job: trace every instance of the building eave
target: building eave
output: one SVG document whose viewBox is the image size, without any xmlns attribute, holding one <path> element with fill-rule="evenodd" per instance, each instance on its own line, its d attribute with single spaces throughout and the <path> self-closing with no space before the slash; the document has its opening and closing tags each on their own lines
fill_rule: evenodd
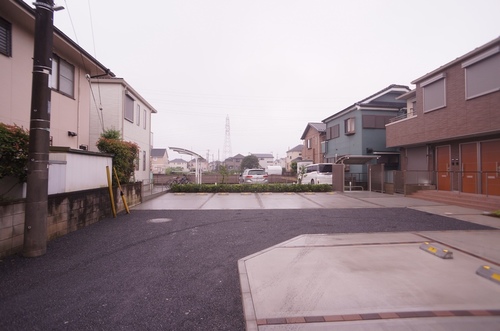
<svg viewBox="0 0 500 331">
<path fill-rule="evenodd" d="M 411 82 L 411 84 L 417 84 L 422 81 L 427 79 L 461 62 L 465 61 L 465 60 L 478 54 L 499 43 L 500 43 L 500 37 L 497 38 L 469 52 L 464 55 L 459 57 L 452 61 L 447 63 L 440 67 L 418 78 Z"/>
</svg>

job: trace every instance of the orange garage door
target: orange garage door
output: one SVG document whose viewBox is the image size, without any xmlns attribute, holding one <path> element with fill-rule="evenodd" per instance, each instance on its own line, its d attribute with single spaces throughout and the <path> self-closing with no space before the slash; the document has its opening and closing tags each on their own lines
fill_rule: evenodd
<svg viewBox="0 0 500 331">
<path fill-rule="evenodd" d="M 493 141 L 481 142 L 481 159 L 482 181 L 482 193 L 492 195 L 500 195 L 500 140 L 495 140 Z"/>
</svg>

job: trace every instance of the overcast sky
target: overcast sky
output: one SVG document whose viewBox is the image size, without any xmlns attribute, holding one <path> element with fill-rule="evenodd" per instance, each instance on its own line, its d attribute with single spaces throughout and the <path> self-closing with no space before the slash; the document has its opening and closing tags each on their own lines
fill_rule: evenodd
<svg viewBox="0 0 500 331">
<path fill-rule="evenodd" d="M 393 83 L 411 86 L 411 81 L 500 36 L 500 1 L 494 0 L 345 1 L 323 0 L 163 0 L 138 1 L 96 0 L 56 0 L 56 5 L 63 5 L 67 9 L 55 13 L 54 24 L 118 76 L 123 78 L 159 111 L 151 117 L 155 148 L 182 147 L 217 160 L 223 158 L 225 136 L 226 116 L 230 118 L 230 138 L 232 154 L 271 153 L 276 157 L 284 157 L 287 150 L 302 143 L 300 138 L 308 122 L 318 122 Z M 170 159 L 180 156 L 169 150 Z"/>
</svg>

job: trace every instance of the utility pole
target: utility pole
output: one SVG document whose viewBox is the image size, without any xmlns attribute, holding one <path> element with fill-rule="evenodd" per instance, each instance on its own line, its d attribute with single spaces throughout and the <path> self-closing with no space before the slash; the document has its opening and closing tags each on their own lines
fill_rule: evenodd
<svg viewBox="0 0 500 331">
<path fill-rule="evenodd" d="M 28 164 L 27 187 L 25 210 L 25 221 L 23 255 L 27 257 L 37 257 L 45 254 L 47 246 L 48 185 L 48 170 L 50 134 L 51 91 L 49 87 L 49 82 L 52 66 L 53 28 L 53 18 L 54 4 L 53 0 L 38 0 L 35 4 L 35 34 L 33 68 L 32 95 L 31 107 Z"/>
</svg>

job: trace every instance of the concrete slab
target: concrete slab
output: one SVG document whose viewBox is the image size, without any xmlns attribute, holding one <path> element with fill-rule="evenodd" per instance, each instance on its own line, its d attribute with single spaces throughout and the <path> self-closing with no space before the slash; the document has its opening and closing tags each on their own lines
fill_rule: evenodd
<svg viewBox="0 0 500 331">
<path fill-rule="evenodd" d="M 500 231 L 451 231 L 440 232 L 314 235 L 303 235 L 240 260 L 239 265 L 244 300 L 248 329 L 269 330 L 331 330 L 333 322 L 335 329 L 348 330 L 381 330 L 389 328 L 408 330 L 426 329 L 439 330 L 468 330 L 463 325 L 480 325 L 492 330 L 491 325 L 500 326 L 500 316 L 487 319 L 483 316 L 466 319 L 444 319 L 439 316 L 454 316 L 462 312 L 473 317 L 475 311 L 487 316 L 491 310 L 500 313 L 500 285 L 478 276 L 474 271 L 486 262 L 482 257 L 499 262 Z M 443 260 L 418 248 L 424 240 L 434 240 L 458 248 L 453 253 L 454 259 Z M 391 317 L 389 322 L 377 320 Z M 411 321 L 410 317 L 425 317 Z M 493 247 L 490 254 L 484 250 Z M 338 322 L 349 318 L 350 322 Z M 369 321 L 360 321 L 368 316 Z M 245 304 L 251 301 L 251 308 Z M 435 322 L 439 327 L 431 327 Z"/>
<path fill-rule="evenodd" d="M 340 208 L 379 208 L 380 206 L 364 200 L 358 199 L 353 199 L 352 197 L 344 195 L 339 193 L 332 192 L 330 193 L 300 193 L 299 195 L 305 199 L 306 199 L 320 205 L 322 209 L 323 208 L 333 209 Z"/>
<path fill-rule="evenodd" d="M 322 208 L 322 205 L 315 201 L 316 194 L 310 194 L 310 199 L 305 198 L 301 195 L 296 193 L 259 193 L 258 196 L 262 203 L 262 204 L 265 209 L 301 209 Z"/>
<path fill-rule="evenodd" d="M 209 194 L 203 193 L 197 194 L 171 193 L 167 193 L 148 201 L 144 202 L 136 206 L 132 209 L 139 210 L 168 210 L 181 209 L 185 210 L 190 209 L 199 209 L 209 200 L 213 197 L 213 194 Z"/>
<path fill-rule="evenodd" d="M 397 208 L 401 207 L 424 206 L 439 206 L 439 203 L 430 201 L 413 198 L 397 194 L 394 195 L 384 194 L 376 192 L 360 191 L 355 192 L 344 192 L 343 195 L 354 199 L 358 199 L 367 202 L 369 202 L 375 205 L 386 207 L 393 207 Z"/>
<path fill-rule="evenodd" d="M 238 209 L 260 209 L 264 207 L 260 202 L 255 193 L 218 193 L 213 195 L 213 198 L 208 201 L 203 205 L 201 209 L 217 209 L 221 210 Z"/>
</svg>

